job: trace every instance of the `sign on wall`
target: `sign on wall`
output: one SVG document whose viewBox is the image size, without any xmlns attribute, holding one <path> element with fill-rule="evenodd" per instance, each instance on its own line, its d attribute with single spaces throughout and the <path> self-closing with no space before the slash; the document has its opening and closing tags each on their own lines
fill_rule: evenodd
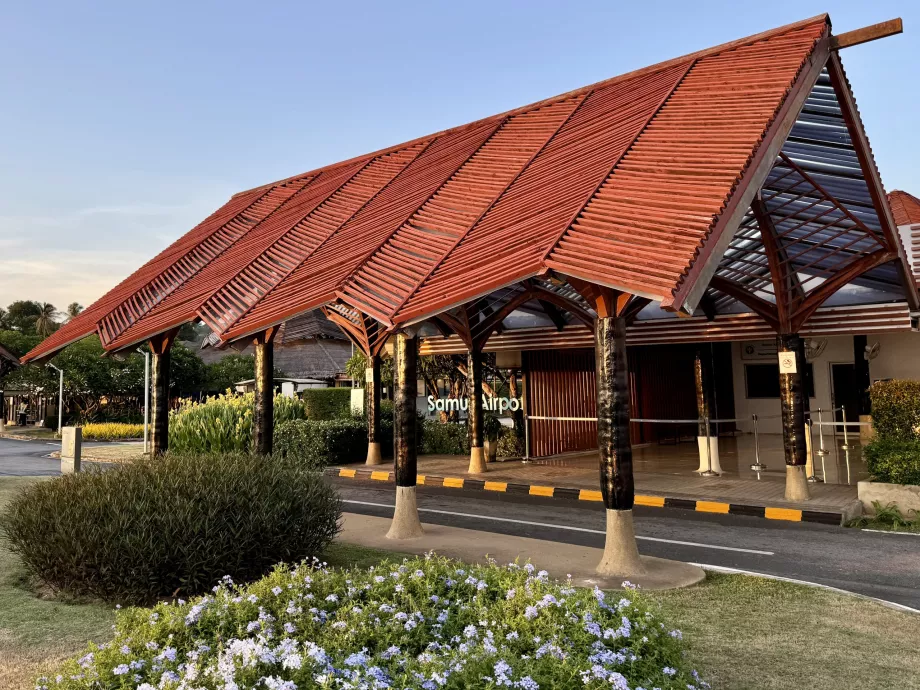
<svg viewBox="0 0 920 690">
<path fill-rule="evenodd" d="M 784 351 L 778 353 L 779 369 L 781 374 L 796 374 L 797 370 L 796 357 L 795 352 Z"/>
<path fill-rule="evenodd" d="M 469 398 L 465 397 L 459 398 L 442 398 L 436 399 L 430 394 L 427 399 L 429 412 L 440 411 L 467 411 L 469 406 Z M 508 410 L 515 411 L 521 409 L 521 402 L 519 398 L 496 397 L 483 394 L 482 397 L 484 410 L 489 411 L 503 412 Z"/>
<path fill-rule="evenodd" d="M 777 353 L 777 345 L 775 340 L 765 340 L 761 341 L 741 342 L 741 358 L 747 360 L 753 360 L 772 359 Z"/>
</svg>

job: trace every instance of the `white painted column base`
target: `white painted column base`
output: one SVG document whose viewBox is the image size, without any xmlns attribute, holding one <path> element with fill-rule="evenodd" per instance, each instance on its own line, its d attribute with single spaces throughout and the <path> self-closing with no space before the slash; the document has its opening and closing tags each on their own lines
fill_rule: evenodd
<svg viewBox="0 0 920 690">
<path fill-rule="evenodd" d="M 786 465 L 785 500 L 789 501 L 800 502 L 808 501 L 810 498 L 809 490 L 805 472 L 805 465 L 794 466 Z"/>
<path fill-rule="evenodd" d="M 645 572 L 639 556 L 635 535 L 632 510 L 615 510 L 607 509 L 606 514 L 606 535 L 604 551 L 601 561 L 595 571 L 601 575 L 613 577 L 629 577 L 643 574 Z"/>
<path fill-rule="evenodd" d="M 468 470 L 468 474 L 478 474 L 487 472 L 484 448 L 480 447 L 472 447 L 471 449 L 470 462 Z"/>
<path fill-rule="evenodd" d="M 719 445 L 717 436 L 709 436 L 709 442 L 711 457 L 711 470 L 718 474 L 722 474 L 719 457 Z M 698 448 L 700 460 L 700 464 L 696 472 L 701 473 L 710 469 L 710 460 L 707 456 L 706 443 L 706 437 L 698 436 Z"/>
<path fill-rule="evenodd" d="M 374 443 L 369 443 L 366 461 L 366 465 L 380 465 L 384 463 L 382 456 L 380 442 L 372 442 Z"/>
<path fill-rule="evenodd" d="M 396 486 L 396 499 L 394 517 L 386 538 L 395 540 L 412 539 L 423 536 L 423 531 L 418 514 L 416 494 L 416 486 L 406 487 Z"/>
</svg>

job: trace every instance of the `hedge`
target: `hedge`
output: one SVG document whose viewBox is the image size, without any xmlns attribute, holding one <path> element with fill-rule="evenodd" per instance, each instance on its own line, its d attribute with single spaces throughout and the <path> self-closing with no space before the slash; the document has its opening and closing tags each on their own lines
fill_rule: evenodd
<svg viewBox="0 0 920 690">
<path fill-rule="evenodd" d="M 419 454 L 435 454 L 468 455 L 470 451 L 470 443 L 467 425 L 451 422 L 443 423 L 437 420 L 425 419 L 422 424 L 421 441 L 419 449 Z"/>
<path fill-rule="evenodd" d="M 906 380 L 890 380 L 873 383 L 870 390 L 873 426 L 878 439 L 885 440 L 920 440 L 920 381 Z"/>
<path fill-rule="evenodd" d="M 338 419 L 347 419 L 351 417 L 351 388 L 317 388 L 303 390 L 301 395 L 308 419 L 319 421 Z"/>
<path fill-rule="evenodd" d="M 34 576 L 55 590 L 130 603 L 145 603 L 159 597 L 184 596 L 206 592 L 225 574 L 241 581 L 261 577 L 280 561 L 295 562 L 321 553 L 338 531 L 341 506 L 336 490 L 300 463 L 281 458 L 238 454 L 211 455 L 167 453 L 154 459 L 144 459 L 102 470 L 67 475 L 29 486 L 12 499 L 0 524 L 11 548 Z"/>
<path fill-rule="evenodd" d="M 308 468 L 319 469 L 331 465 L 354 462 L 365 458 L 367 451 L 367 428 L 363 419 L 344 419 L 320 421 L 310 419 L 284 422 L 275 427 L 274 436 L 274 450 L 282 456 L 295 459 Z"/>
<path fill-rule="evenodd" d="M 144 424 L 134 424 L 109 422 L 110 423 L 89 423 L 82 426 L 82 436 L 83 440 L 88 440 L 107 441 L 125 439 L 135 439 L 143 437 Z"/>
<path fill-rule="evenodd" d="M 920 485 L 920 440 L 899 440 L 877 439 L 867 444 L 863 449 L 863 456 L 869 471 L 875 481 L 906 485 Z"/>
</svg>

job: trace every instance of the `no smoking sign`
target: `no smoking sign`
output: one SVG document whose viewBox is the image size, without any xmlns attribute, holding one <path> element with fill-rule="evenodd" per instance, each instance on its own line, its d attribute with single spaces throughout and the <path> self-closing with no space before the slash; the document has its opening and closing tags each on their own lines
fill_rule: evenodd
<svg viewBox="0 0 920 690">
<path fill-rule="evenodd" d="M 797 370 L 795 352 L 778 352 L 779 368 L 781 374 L 796 374 Z"/>
</svg>

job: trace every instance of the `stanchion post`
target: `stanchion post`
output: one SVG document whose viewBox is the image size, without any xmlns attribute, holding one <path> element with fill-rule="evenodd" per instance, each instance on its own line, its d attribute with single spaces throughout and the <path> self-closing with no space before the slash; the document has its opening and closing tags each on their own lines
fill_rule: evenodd
<svg viewBox="0 0 920 690">
<path fill-rule="evenodd" d="M 811 465 L 811 475 L 806 478 L 809 483 L 817 483 L 823 481 L 816 476 L 813 447 L 813 421 L 810 414 L 806 422 L 806 428 L 809 456 L 809 461 Z"/>
<path fill-rule="evenodd" d="M 710 435 L 710 420 L 708 415 L 704 416 L 705 437 L 705 441 L 707 452 L 707 471 L 700 473 L 700 476 L 709 477 L 718 476 L 718 474 L 712 470 L 711 444 Z"/>
<path fill-rule="evenodd" d="M 841 447 L 845 450 L 850 450 L 851 448 L 848 439 L 848 432 L 845 406 L 841 405 L 842 426 L 843 426 L 844 443 Z"/>
<path fill-rule="evenodd" d="M 759 443 L 758 420 L 757 414 L 752 414 L 752 419 L 754 439 L 755 463 L 750 466 L 751 470 L 757 473 L 758 482 L 761 478 L 759 474 L 767 468 L 760 460 Z"/>
</svg>

